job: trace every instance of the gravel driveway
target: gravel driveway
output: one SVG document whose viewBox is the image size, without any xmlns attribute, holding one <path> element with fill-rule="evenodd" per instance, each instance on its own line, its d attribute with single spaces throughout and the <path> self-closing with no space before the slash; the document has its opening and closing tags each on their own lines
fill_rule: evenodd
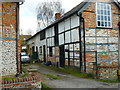
<svg viewBox="0 0 120 90">
<path fill-rule="evenodd" d="M 41 78 L 43 83 L 44 83 L 50 87 L 53 88 L 97 88 L 97 89 L 93 89 L 95 90 L 99 90 L 98 89 L 99 88 L 118 88 L 119 85 L 120 87 L 120 83 L 109 83 L 97 81 L 93 79 L 86 79 L 73 76 L 72 75 L 59 72 L 48 69 L 39 65 L 33 65 L 35 64 L 27 66 L 27 68 L 32 68 L 37 69 L 39 73 L 46 74 L 48 74 L 53 75 L 58 77 L 58 75 L 60 79 L 54 80 L 55 79 L 51 79 L 46 76 L 42 76 Z"/>
</svg>

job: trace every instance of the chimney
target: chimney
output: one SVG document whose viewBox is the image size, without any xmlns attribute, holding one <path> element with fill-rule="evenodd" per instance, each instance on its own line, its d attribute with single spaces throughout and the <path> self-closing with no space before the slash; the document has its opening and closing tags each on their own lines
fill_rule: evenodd
<svg viewBox="0 0 120 90">
<path fill-rule="evenodd" d="M 55 13 L 55 20 L 59 19 L 61 16 L 61 14 L 59 13 Z"/>
</svg>

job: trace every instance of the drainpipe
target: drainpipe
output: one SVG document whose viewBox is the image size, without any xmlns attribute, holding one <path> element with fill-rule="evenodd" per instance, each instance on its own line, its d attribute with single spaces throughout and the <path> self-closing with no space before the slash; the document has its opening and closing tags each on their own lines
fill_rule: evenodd
<svg viewBox="0 0 120 90">
<path fill-rule="evenodd" d="M 19 31 L 18 33 L 19 29 L 19 5 L 21 5 L 24 3 L 22 1 L 21 4 L 19 2 L 17 3 L 16 12 L 16 60 L 17 64 L 16 62 L 17 66 L 17 71 L 16 76 L 20 75 L 21 73 L 22 75 L 22 68 L 21 61 L 21 57 L 20 60 L 20 71 L 18 70 L 19 68 L 18 62 L 19 64 L 18 59 L 18 41 L 19 37 L 18 39 Z"/>
<path fill-rule="evenodd" d="M 19 24 L 19 3 L 17 3 L 16 12 L 16 56 L 17 68 L 17 72 L 16 77 L 17 76 L 22 72 L 18 72 L 19 71 L 18 68 L 19 68 L 18 65 L 19 61 L 18 63 L 18 36 Z M 20 71 L 21 71 L 21 70 L 20 69 Z"/>
<path fill-rule="evenodd" d="M 80 66 L 80 72 L 82 72 L 82 46 L 81 42 L 82 44 L 81 37 L 81 18 L 82 14 L 79 15 L 77 14 L 79 17 L 79 42 L 80 46 L 79 44 L 80 52 L 80 56 L 79 54 L 80 62 L 79 60 Z"/>
<path fill-rule="evenodd" d="M 82 46 L 81 33 L 81 29 L 82 31 L 81 26 L 83 22 L 83 36 L 84 50 L 84 72 L 86 72 L 86 52 L 85 39 L 85 27 L 84 18 L 82 17 L 82 13 L 76 15 L 79 16 L 79 36 L 80 46 L 79 44 L 80 52 L 80 57 L 79 55 L 80 61 L 80 72 L 82 72 Z"/>
<path fill-rule="evenodd" d="M 118 22 L 119 31 L 119 35 L 118 39 L 119 37 L 118 41 L 119 39 L 118 44 L 118 52 L 119 54 L 118 57 L 119 55 L 118 59 L 119 57 L 118 62 L 118 67 L 120 67 L 120 22 Z"/>
<path fill-rule="evenodd" d="M 83 24 L 83 36 L 84 48 L 84 72 L 86 72 L 86 51 L 85 38 L 85 24 L 84 19 L 85 18 L 81 17 Z"/>
</svg>

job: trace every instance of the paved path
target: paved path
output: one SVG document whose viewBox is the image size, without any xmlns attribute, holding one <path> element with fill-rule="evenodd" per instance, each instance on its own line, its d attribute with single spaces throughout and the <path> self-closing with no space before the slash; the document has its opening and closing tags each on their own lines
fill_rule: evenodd
<svg viewBox="0 0 120 90">
<path fill-rule="evenodd" d="M 48 69 L 39 65 L 29 65 L 31 66 L 27 66 L 27 68 L 31 68 L 38 69 L 38 73 L 39 72 L 43 74 L 50 74 L 58 77 L 58 75 L 60 79 L 54 80 L 55 79 L 51 79 L 47 77 L 42 77 L 42 82 L 51 87 L 52 88 L 97 88 L 97 89 L 98 90 L 98 88 L 114 88 L 118 88 L 118 87 L 120 84 L 119 82 L 119 84 L 117 83 L 108 83 L 97 81 L 93 79 L 86 79 L 73 76 L 72 75 L 59 72 Z"/>
</svg>

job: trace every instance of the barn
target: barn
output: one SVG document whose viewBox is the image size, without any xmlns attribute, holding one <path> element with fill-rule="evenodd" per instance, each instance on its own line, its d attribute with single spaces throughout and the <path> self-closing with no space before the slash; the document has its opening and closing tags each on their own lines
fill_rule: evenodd
<svg viewBox="0 0 120 90">
<path fill-rule="evenodd" d="M 120 63 L 119 56 L 119 44 L 120 16 L 120 3 L 116 0 L 99 0 L 97 1 L 85 0 L 71 10 L 66 13 L 62 16 L 60 16 L 60 13 L 56 13 L 56 21 L 44 29 L 37 33 L 27 40 L 28 52 L 32 57 L 33 53 L 37 53 L 38 57 L 37 58 L 44 62 L 51 61 L 53 65 L 55 65 L 61 67 L 74 67 L 79 68 L 80 72 L 93 73 L 99 78 L 102 79 L 117 79 L 118 77 L 119 63 Z"/>
</svg>

